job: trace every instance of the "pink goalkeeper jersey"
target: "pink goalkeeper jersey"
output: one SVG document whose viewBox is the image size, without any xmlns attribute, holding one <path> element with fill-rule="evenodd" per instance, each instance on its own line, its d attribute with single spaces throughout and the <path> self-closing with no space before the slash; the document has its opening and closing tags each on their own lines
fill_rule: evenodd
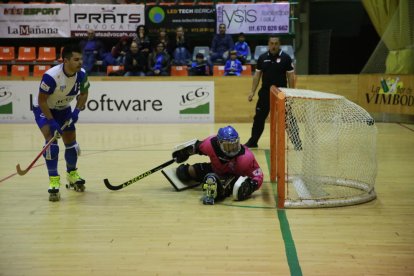
<svg viewBox="0 0 414 276">
<path fill-rule="evenodd" d="M 209 156 L 211 163 L 213 171 L 220 176 L 227 175 L 227 174 L 239 176 L 246 176 L 258 182 L 259 189 L 263 182 L 264 175 L 255 158 L 252 152 L 248 148 L 243 145 L 242 146 L 244 149 L 244 154 L 238 155 L 227 162 L 222 162 L 217 155 L 213 148 L 211 140 L 217 136 L 210 136 L 201 142 L 199 146 L 199 153 Z"/>
</svg>

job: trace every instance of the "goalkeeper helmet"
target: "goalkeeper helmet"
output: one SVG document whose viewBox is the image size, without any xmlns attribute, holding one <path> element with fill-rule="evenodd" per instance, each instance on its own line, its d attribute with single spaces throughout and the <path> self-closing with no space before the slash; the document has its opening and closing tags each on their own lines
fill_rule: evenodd
<svg viewBox="0 0 414 276">
<path fill-rule="evenodd" d="M 239 136 L 236 130 L 231 126 L 225 126 L 227 127 L 220 128 L 217 135 L 218 140 L 220 147 L 220 148 L 228 157 L 232 157 L 236 156 L 239 152 L 241 148 Z"/>
</svg>

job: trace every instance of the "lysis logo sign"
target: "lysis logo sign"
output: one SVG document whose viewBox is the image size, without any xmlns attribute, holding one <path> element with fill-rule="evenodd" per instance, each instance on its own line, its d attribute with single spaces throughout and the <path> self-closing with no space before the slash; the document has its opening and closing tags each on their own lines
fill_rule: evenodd
<svg viewBox="0 0 414 276">
<path fill-rule="evenodd" d="M 1 86 L 0 89 L 0 114 L 13 114 L 12 91 L 11 93 L 8 88 L 4 86 Z"/>
<path fill-rule="evenodd" d="M 220 9 L 221 15 L 218 15 L 219 18 L 225 19 L 224 22 L 228 21 L 227 28 L 230 28 L 233 23 L 236 24 L 241 25 L 244 23 L 253 23 L 257 21 L 257 12 L 256 10 L 247 8 L 247 6 L 240 6 L 242 7 L 235 10 L 230 10 Z"/>
<path fill-rule="evenodd" d="M 209 114 L 210 108 L 210 101 L 208 101 L 208 98 L 210 93 L 206 91 L 202 88 L 201 87 L 194 90 L 195 91 L 190 91 L 182 95 L 181 96 L 181 100 L 179 104 L 184 108 L 182 109 L 181 109 L 179 113 L 182 114 Z"/>
</svg>

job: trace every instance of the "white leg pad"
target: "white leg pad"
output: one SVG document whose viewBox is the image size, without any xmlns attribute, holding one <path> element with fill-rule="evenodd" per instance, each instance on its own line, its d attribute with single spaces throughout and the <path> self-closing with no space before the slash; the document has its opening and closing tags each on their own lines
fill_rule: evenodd
<svg viewBox="0 0 414 276">
<path fill-rule="evenodd" d="M 160 171 L 162 172 L 162 173 L 167 179 L 177 192 L 178 191 L 182 191 L 187 189 L 196 187 L 197 186 L 201 184 L 195 181 L 183 182 L 176 176 L 176 168 L 169 167 L 171 168 L 166 168 Z"/>
</svg>

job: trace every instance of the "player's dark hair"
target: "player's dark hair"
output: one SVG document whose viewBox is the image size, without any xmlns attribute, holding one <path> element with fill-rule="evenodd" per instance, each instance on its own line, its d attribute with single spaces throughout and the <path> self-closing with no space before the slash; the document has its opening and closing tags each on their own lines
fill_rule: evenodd
<svg viewBox="0 0 414 276">
<path fill-rule="evenodd" d="M 147 34 L 147 30 L 146 26 L 141 24 L 140 26 L 139 24 L 136 28 L 136 33 L 138 34 L 139 33 L 139 29 L 143 28 L 144 29 L 144 33 Z"/>
<path fill-rule="evenodd" d="M 279 39 L 280 42 L 280 37 L 278 35 L 274 34 L 270 34 L 268 38 L 269 41 L 271 38 L 275 38 Z"/>
<path fill-rule="evenodd" d="M 82 51 L 79 45 L 75 44 L 68 44 L 70 45 L 65 45 L 62 54 L 62 58 L 65 59 L 70 59 L 72 57 L 73 53 L 74 52 L 82 54 Z"/>
</svg>

